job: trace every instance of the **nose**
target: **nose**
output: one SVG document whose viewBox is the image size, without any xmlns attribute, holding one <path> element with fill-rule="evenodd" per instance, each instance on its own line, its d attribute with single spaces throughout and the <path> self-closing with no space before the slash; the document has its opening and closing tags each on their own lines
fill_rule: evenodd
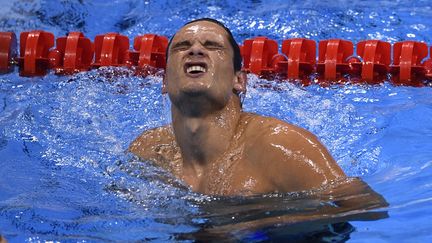
<svg viewBox="0 0 432 243">
<path fill-rule="evenodd" d="M 192 45 L 190 49 L 189 50 L 189 51 L 188 55 L 191 56 L 203 56 L 205 55 L 205 51 L 204 47 L 200 44 L 198 43 L 194 43 L 196 44 Z"/>
</svg>

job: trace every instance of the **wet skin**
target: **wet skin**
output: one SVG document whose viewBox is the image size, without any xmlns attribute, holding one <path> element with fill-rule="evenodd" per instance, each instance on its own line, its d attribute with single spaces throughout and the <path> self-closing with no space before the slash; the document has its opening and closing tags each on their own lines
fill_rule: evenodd
<svg viewBox="0 0 432 243">
<path fill-rule="evenodd" d="M 245 91 L 246 76 L 243 72 L 233 70 L 233 51 L 224 29 L 216 24 L 206 21 L 199 21 L 185 26 L 177 32 L 169 48 L 163 91 L 167 92 L 172 103 L 172 124 L 146 131 L 133 141 L 128 150 L 145 160 L 149 160 L 166 169 L 189 185 L 193 191 L 215 195 L 248 195 L 275 192 L 290 192 L 318 188 L 335 180 L 345 178 L 345 175 L 326 149 L 313 134 L 303 129 L 274 118 L 266 117 L 242 111 L 239 98 L 236 93 Z"/>
<path fill-rule="evenodd" d="M 0 235 L 0 243 L 7 243 L 7 240 Z"/>
</svg>

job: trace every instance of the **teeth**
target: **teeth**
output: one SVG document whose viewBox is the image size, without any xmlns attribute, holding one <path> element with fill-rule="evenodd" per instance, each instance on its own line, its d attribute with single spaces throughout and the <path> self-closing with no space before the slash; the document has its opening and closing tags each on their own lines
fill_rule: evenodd
<svg viewBox="0 0 432 243">
<path fill-rule="evenodd" d="M 204 72 L 206 71 L 204 67 L 196 65 L 195 66 L 191 66 L 187 68 L 187 73 L 190 73 L 196 71 L 200 72 Z"/>
</svg>

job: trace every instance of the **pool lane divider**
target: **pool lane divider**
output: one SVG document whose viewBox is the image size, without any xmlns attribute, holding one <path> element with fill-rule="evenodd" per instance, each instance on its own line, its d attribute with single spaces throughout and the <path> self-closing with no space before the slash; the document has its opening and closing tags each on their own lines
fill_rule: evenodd
<svg viewBox="0 0 432 243">
<path fill-rule="evenodd" d="M 356 46 L 356 55 L 354 55 L 354 46 L 351 41 L 339 39 L 320 40 L 318 44 L 318 56 L 316 41 L 303 38 L 295 38 L 283 40 L 280 52 L 278 42 L 267 37 L 261 36 L 245 40 L 240 47 L 243 63 L 243 70 L 258 75 L 262 78 L 284 80 L 299 80 L 302 85 L 310 85 L 314 81 L 323 86 L 348 83 L 379 84 L 389 79 L 393 84 L 420 87 L 432 82 L 432 46 L 429 51 L 427 43 L 415 41 L 403 41 L 393 44 L 379 40 L 370 40 L 360 41 Z M 131 51 L 129 37 L 116 33 L 108 33 L 96 36 L 93 42 L 81 32 L 71 32 L 66 36 L 57 38 L 54 45 L 54 37 L 52 33 L 41 30 L 34 30 L 27 32 L 21 32 L 20 37 L 19 57 L 17 54 L 17 40 L 15 34 L 11 32 L 0 32 L 0 73 L 6 73 L 13 72 L 14 66 L 18 66 L 20 76 L 30 77 L 46 75 L 49 70 L 53 70 L 55 74 L 62 75 L 71 74 L 105 66 L 121 66 L 133 68 L 138 75 L 148 75 L 166 67 L 166 51 L 168 44 L 168 37 L 152 34 L 146 34 L 135 37 Z"/>
</svg>

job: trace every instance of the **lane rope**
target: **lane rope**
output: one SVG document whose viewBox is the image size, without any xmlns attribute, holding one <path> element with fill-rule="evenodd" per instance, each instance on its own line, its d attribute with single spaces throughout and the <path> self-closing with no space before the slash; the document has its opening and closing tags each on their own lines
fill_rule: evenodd
<svg viewBox="0 0 432 243">
<path fill-rule="evenodd" d="M 302 38 L 296 38 L 283 40 L 280 51 L 277 41 L 261 36 L 245 40 L 240 47 L 243 63 L 243 70 L 249 73 L 254 73 L 262 78 L 295 81 L 305 86 L 315 83 L 324 86 L 347 83 L 378 84 L 388 81 L 395 85 L 401 85 L 418 87 L 429 86 L 432 82 L 432 47 L 428 47 L 427 43 L 416 41 L 403 41 L 392 44 L 379 40 L 365 40 L 357 43 L 354 55 L 354 45 L 351 41 L 340 39 L 321 40 L 318 44 L 313 40 Z M 41 30 L 35 30 L 27 32 L 21 32 L 20 37 L 19 56 L 17 50 L 17 39 L 14 32 L 0 32 L 0 73 L 11 73 L 18 65 L 19 75 L 24 77 L 45 76 L 50 70 L 59 75 L 67 75 L 105 66 L 121 66 L 135 68 L 137 75 L 147 75 L 166 67 L 165 58 L 168 41 L 167 37 L 154 34 L 146 34 L 135 37 L 133 43 L 133 49 L 130 49 L 130 39 L 126 36 L 113 32 L 95 36 L 94 43 L 81 32 L 71 32 L 67 35 L 56 39 L 52 33 Z"/>
</svg>

